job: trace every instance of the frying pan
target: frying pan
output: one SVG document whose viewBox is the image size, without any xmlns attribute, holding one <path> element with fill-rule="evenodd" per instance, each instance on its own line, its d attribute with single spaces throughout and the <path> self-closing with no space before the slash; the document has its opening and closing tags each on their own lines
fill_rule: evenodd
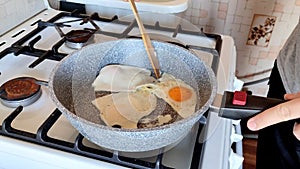
<svg viewBox="0 0 300 169">
<path fill-rule="evenodd" d="M 101 69 L 105 66 L 111 64 L 116 64 L 129 65 L 144 68 L 151 69 L 151 65 L 148 59 L 142 40 L 138 39 L 122 39 L 113 41 L 88 45 L 79 50 L 72 53 L 66 57 L 56 66 L 51 75 L 49 81 L 50 94 L 55 103 L 65 116 L 78 131 L 90 141 L 102 147 L 113 150 L 128 152 L 140 152 L 160 149 L 177 142 L 186 136 L 194 125 L 208 109 L 212 103 L 216 94 L 216 79 L 214 74 L 210 67 L 206 66 L 202 60 L 190 51 L 178 46 L 172 44 L 156 41 L 152 42 L 158 57 L 160 63 L 161 71 L 171 74 L 176 78 L 181 79 L 195 89 L 198 97 L 196 109 L 195 113 L 188 117 L 169 124 L 151 128 L 133 129 L 125 129 L 106 126 L 100 117 L 99 111 L 91 102 L 96 98 L 94 89 L 92 84 Z"/>
</svg>

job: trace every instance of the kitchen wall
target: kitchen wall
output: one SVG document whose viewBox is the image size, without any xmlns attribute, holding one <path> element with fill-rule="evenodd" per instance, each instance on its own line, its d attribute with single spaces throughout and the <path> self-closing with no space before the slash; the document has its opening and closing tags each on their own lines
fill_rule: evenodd
<svg viewBox="0 0 300 169">
<path fill-rule="evenodd" d="M 274 61 L 280 49 L 281 48 L 299 20 L 300 12 L 300 0 L 229 0 L 190 0 L 188 9 L 184 14 L 185 19 L 189 20 L 196 25 L 203 28 L 205 32 L 219 33 L 229 35 L 233 37 L 235 41 L 237 49 L 237 57 L 236 76 L 240 79 L 246 82 L 249 82 L 261 79 L 269 76 Z M 250 42 L 247 44 L 250 29 L 255 27 L 260 28 L 259 26 L 256 26 L 260 21 L 264 31 L 269 31 L 268 35 L 264 34 L 268 41 L 263 40 L 263 44 L 254 44 Z M 266 93 L 267 87 L 266 82 L 253 85 L 247 87 L 255 93 L 263 95 Z M 271 25 L 264 25 L 265 18 L 272 18 L 275 23 Z M 262 41 L 261 38 L 258 42 Z M 262 37 L 259 34 L 258 37 Z M 253 20 L 255 15 L 254 23 Z"/>
<path fill-rule="evenodd" d="M 45 9 L 44 1 L 42 0 L 39 1 L 35 0 L 36 1 L 28 0 L 0 0 L 0 36 L 15 26 L 21 23 L 30 16 L 32 16 L 43 9 Z"/>
</svg>

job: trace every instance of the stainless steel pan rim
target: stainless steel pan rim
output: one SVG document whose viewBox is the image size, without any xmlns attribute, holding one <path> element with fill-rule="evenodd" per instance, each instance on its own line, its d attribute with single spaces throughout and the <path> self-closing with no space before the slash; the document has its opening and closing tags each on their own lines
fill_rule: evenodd
<svg viewBox="0 0 300 169">
<path fill-rule="evenodd" d="M 183 129 L 187 133 L 208 109 L 212 103 L 216 94 L 216 88 L 217 84 L 215 76 L 212 70 L 203 63 L 200 58 L 194 59 L 201 64 L 203 70 L 207 73 L 208 79 L 206 79 L 209 86 L 209 96 L 207 96 L 205 103 L 192 115 L 189 117 L 170 124 L 165 125 L 151 128 L 137 129 L 123 129 L 115 128 L 92 122 L 75 114 L 67 108 L 62 104 L 54 90 L 56 86 L 53 84 L 55 76 L 59 69 L 64 66 L 63 64 L 76 56 L 79 52 L 75 51 L 63 59 L 55 68 L 52 72 L 50 78 L 49 82 L 50 92 L 51 97 L 62 112 L 69 119 L 72 124 L 76 128 L 89 140 L 94 142 L 93 138 L 88 138 L 93 136 L 88 135 L 91 133 L 85 133 L 86 125 L 94 129 L 98 129 L 102 131 L 109 131 L 123 135 L 129 138 L 133 137 L 132 138 L 139 141 L 140 137 L 144 142 L 143 137 L 147 138 L 149 134 L 150 135 L 156 137 L 157 134 L 164 135 L 164 132 L 173 132 L 174 134 L 173 128 L 178 129 L 178 138 L 177 140 L 173 140 L 169 143 L 164 143 L 161 145 L 152 145 L 148 147 L 143 147 L 139 148 L 134 146 L 129 148 L 125 147 L 118 148 L 118 146 L 111 145 L 112 147 L 105 145 L 99 145 L 107 148 L 122 151 L 128 151 L 132 152 L 139 151 L 144 151 L 153 150 L 167 145 L 180 139 L 181 135 L 185 136 Z M 119 42 L 126 43 L 143 43 L 138 39 L 122 39 L 120 40 L 112 41 L 99 44 L 93 44 L 83 47 L 80 51 L 87 50 L 85 51 L 93 50 L 98 47 L 103 45 L 119 43 Z M 190 51 L 172 44 L 168 44 L 160 42 L 154 41 L 154 45 L 165 45 L 180 51 L 193 57 Z"/>
</svg>

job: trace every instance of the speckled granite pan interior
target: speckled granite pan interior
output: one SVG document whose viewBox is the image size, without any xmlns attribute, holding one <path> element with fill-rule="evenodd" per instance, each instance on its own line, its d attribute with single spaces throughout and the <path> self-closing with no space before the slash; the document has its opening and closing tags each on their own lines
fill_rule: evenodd
<svg viewBox="0 0 300 169">
<path fill-rule="evenodd" d="M 91 103 L 95 98 L 95 93 L 92 84 L 98 73 L 101 68 L 109 64 L 120 64 L 129 65 L 152 69 L 142 41 L 138 39 L 123 39 L 121 40 L 89 45 L 69 55 L 59 63 L 52 73 L 49 83 L 52 98 L 58 107 L 77 130 L 89 140 L 98 145 L 109 149 L 128 152 L 138 152 L 154 150 L 167 146 L 178 141 L 184 137 L 202 115 L 209 107 L 213 100 L 216 93 L 216 82 L 215 77 L 211 69 L 204 64 L 197 56 L 182 48 L 168 43 L 153 41 L 153 45 L 155 49 L 160 63 L 161 71 L 170 73 L 177 78 L 183 80 L 190 85 L 197 91 L 198 97 L 198 103 L 196 112 L 191 116 L 180 121 L 159 127 L 143 129 L 121 129 L 109 127 L 102 122 L 98 111 Z"/>
</svg>

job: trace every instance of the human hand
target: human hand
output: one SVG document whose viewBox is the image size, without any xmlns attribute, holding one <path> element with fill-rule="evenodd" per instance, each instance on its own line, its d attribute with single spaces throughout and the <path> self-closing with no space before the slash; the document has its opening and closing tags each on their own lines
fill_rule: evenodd
<svg viewBox="0 0 300 169">
<path fill-rule="evenodd" d="M 249 119 L 247 123 L 247 127 L 251 130 L 255 131 L 277 123 L 294 119 L 300 118 L 300 92 L 293 94 L 286 94 L 284 97 L 285 100 L 289 100 L 287 102 L 283 103 L 268 109 Z M 300 123 L 296 123 L 294 126 L 293 132 L 295 136 L 299 141 L 300 139 Z"/>
</svg>

